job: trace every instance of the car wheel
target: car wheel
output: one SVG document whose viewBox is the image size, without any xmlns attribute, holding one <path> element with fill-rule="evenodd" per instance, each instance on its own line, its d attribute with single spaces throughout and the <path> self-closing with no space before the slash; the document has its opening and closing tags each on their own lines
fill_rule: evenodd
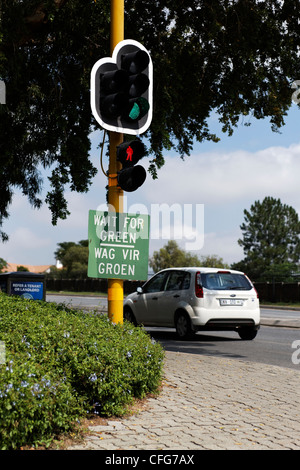
<svg viewBox="0 0 300 470">
<path fill-rule="evenodd" d="M 132 323 L 135 326 L 137 326 L 137 324 L 136 320 L 132 311 L 129 307 L 125 308 L 124 307 L 123 315 L 123 319 L 127 321 Z"/>
<path fill-rule="evenodd" d="M 175 322 L 176 332 L 180 339 L 187 339 L 192 336 L 193 330 L 192 332 L 191 324 L 189 316 L 185 313 L 181 312 L 177 314 Z"/>
<path fill-rule="evenodd" d="M 252 340 L 256 337 L 257 333 L 257 329 L 249 327 L 243 327 L 238 329 L 238 333 L 239 335 L 242 340 Z"/>
</svg>

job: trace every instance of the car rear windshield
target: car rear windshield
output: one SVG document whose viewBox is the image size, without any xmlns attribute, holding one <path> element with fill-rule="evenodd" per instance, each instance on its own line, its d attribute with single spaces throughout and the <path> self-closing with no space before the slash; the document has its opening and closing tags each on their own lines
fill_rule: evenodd
<svg viewBox="0 0 300 470">
<path fill-rule="evenodd" d="M 201 273 L 201 278 L 202 286 L 208 289 L 213 290 L 251 290 L 252 286 L 246 277 L 242 274 L 231 273 L 219 272 L 214 273 Z"/>
</svg>

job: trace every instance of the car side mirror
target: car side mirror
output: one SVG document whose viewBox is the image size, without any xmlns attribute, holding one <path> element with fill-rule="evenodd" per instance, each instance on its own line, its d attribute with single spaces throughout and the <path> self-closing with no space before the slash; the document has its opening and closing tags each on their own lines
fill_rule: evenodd
<svg viewBox="0 0 300 470">
<path fill-rule="evenodd" d="M 142 294 L 143 292 L 143 291 L 142 287 L 137 287 L 137 292 L 138 294 Z"/>
</svg>

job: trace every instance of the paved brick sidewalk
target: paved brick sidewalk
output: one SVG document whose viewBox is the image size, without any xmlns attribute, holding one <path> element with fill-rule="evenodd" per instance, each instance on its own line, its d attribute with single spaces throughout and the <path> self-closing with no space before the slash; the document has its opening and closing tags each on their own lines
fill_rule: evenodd
<svg viewBox="0 0 300 470">
<path fill-rule="evenodd" d="M 166 352 L 164 389 L 157 398 L 150 398 L 147 402 L 146 409 L 133 416 L 118 420 L 109 420 L 107 425 L 90 427 L 91 434 L 87 436 L 82 444 L 69 447 L 69 450 L 188 450 L 218 449 L 222 450 L 237 449 L 253 450 L 264 449 L 300 449 L 300 371 L 279 367 L 223 358 L 173 352 Z"/>
</svg>

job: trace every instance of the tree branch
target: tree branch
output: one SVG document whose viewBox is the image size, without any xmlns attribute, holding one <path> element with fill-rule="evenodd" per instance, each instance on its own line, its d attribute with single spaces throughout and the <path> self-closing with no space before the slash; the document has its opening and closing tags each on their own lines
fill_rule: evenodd
<svg viewBox="0 0 300 470">
<path fill-rule="evenodd" d="M 32 14 L 32 15 L 26 17 L 25 20 L 25 24 L 26 24 L 29 31 L 33 33 L 42 26 L 47 23 L 48 19 L 47 16 L 47 12 L 45 8 L 44 2 L 42 2 L 38 5 L 37 5 L 35 10 Z M 69 0 L 53 0 L 54 4 L 57 9 L 59 9 L 64 6 L 67 2 Z M 31 39 L 31 37 L 26 37 L 25 41 L 27 41 Z"/>
</svg>

